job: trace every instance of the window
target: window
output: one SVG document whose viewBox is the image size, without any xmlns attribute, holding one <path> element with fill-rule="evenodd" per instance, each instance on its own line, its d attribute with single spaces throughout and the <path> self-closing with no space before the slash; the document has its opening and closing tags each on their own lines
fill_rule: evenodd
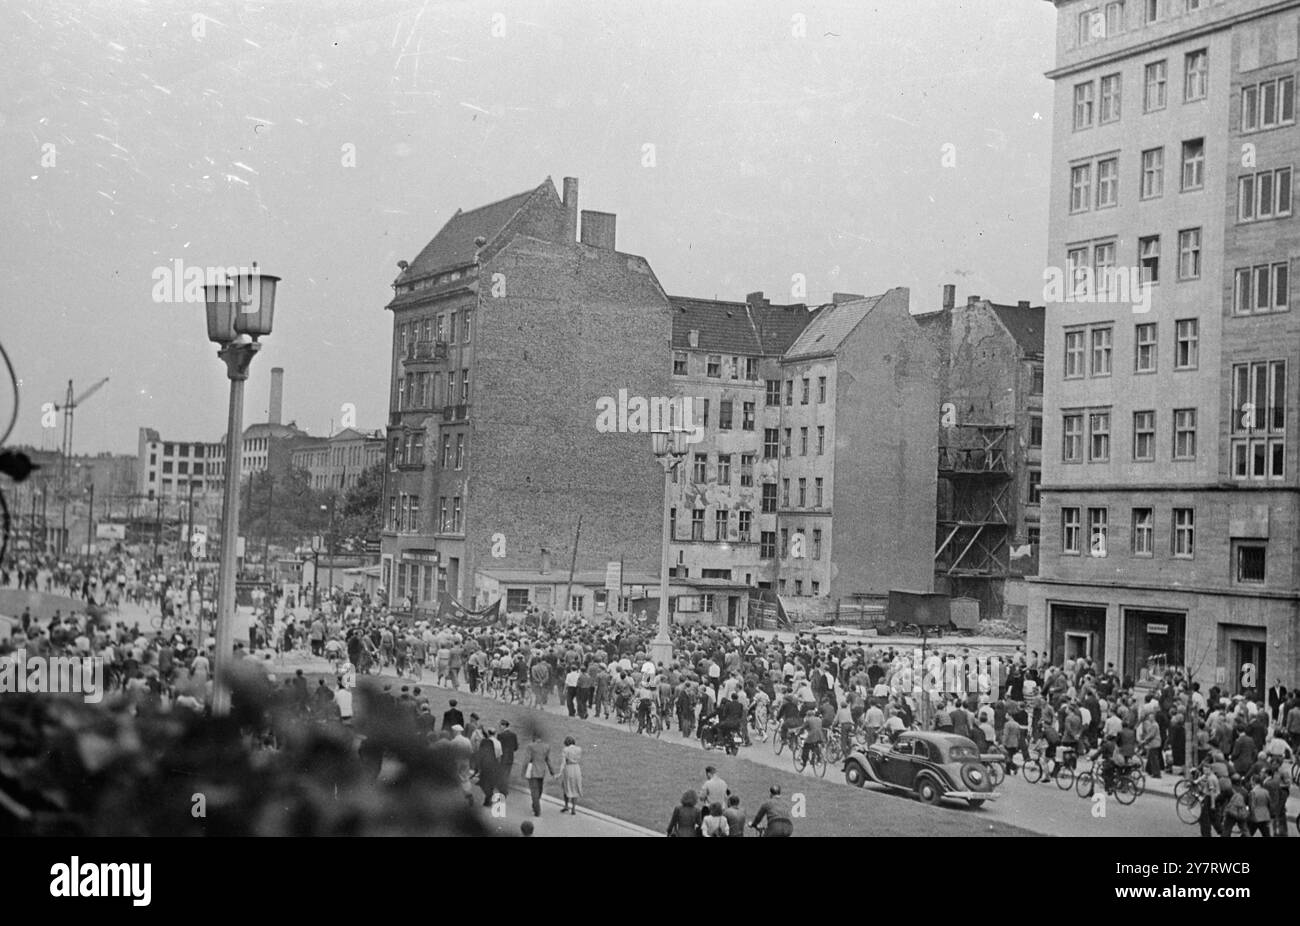
<svg viewBox="0 0 1300 926">
<path fill-rule="evenodd" d="M 471 313 L 467 310 L 462 313 L 462 344 L 470 344 L 472 327 L 471 322 Z"/>
<path fill-rule="evenodd" d="M 1037 505 L 1041 504 L 1041 493 L 1042 475 L 1041 470 L 1033 469 L 1028 471 L 1028 504 L 1033 505 Z"/>
<path fill-rule="evenodd" d="M 1100 101 L 1098 120 L 1101 124 L 1117 121 L 1121 118 L 1121 74 L 1106 75 L 1100 79 Z"/>
<path fill-rule="evenodd" d="M 1249 543 L 1233 541 L 1236 582 L 1243 583 L 1263 584 L 1265 580 L 1266 558 L 1266 545 L 1259 543 Z"/>
<path fill-rule="evenodd" d="M 458 328 L 457 324 L 458 316 L 458 312 L 450 312 L 448 330 L 448 339 L 450 344 L 455 344 L 457 340 Z"/>
<path fill-rule="evenodd" d="M 710 400 L 706 398 L 701 401 L 702 408 L 701 421 L 701 425 L 706 428 L 708 428 L 710 407 Z"/>
<path fill-rule="evenodd" d="M 824 501 L 824 477 L 816 477 L 814 480 L 814 506 L 818 508 L 823 507 Z"/>
<path fill-rule="evenodd" d="M 705 508 L 694 508 L 692 512 L 690 540 L 695 541 L 702 541 L 704 538 Z"/>
<path fill-rule="evenodd" d="M 1141 373 L 1154 372 L 1157 367 L 1157 327 L 1155 323 L 1143 323 L 1135 326 L 1135 372 Z"/>
<path fill-rule="evenodd" d="M 783 441 L 782 439 L 783 455 L 786 458 L 790 458 L 792 454 L 792 428 L 785 428 L 783 431 Z"/>
<path fill-rule="evenodd" d="M 780 402 L 780 380 L 766 380 L 766 386 L 765 405 L 769 407 L 774 406 L 779 406 Z"/>
<path fill-rule="evenodd" d="M 1244 268 L 1239 268 L 1235 271 L 1233 312 L 1238 315 L 1261 314 L 1287 310 L 1289 306 L 1289 265 L 1286 261 Z"/>
<path fill-rule="evenodd" d="M 1159 5 L 1162 0 L 1144 0 L 1143 4 L 1144 12 L 1144 24 L 1150 24 L 1157 21 L 1159 14 Z"/>
<path fill-rule="evenodd" d="M 1139 282 L 1143 285 L 1151 285 L 1158 284 L 1159 280 L 1160 246 L 1160 237 L 1156 235 L 1139 238 Z"/>
<path fill-rule="evenodd" d="M 1080 519 L 1080 509 L 1076 507 L 1061 508 L 1062 540 L 1062 552 L 1068 554 L 1078 554 L 1081 524 Z"/>
<path fill-rule="evenodd" d="M 738 517 L 737 538 L 739 542 L 746 543 L 752 542 L 752 512 L 748 510 L 741 510 L 737 512 Z"/>
<path fill-rule="evenodd" d="M 1097 161 L 1097 209 L 1118 205 L 1118 189 L 1119 175 L 1117 158 L 1108 158 Z"/>
<path fill-rule="evenodd" d="M 1071 166 L 1071 202 L 1070 209 L 1071 213 L 1085 211 L 1090 208 L 1091 198 L 1091 163 Z"/>
<path fill-rule="evenodd" d="M 1271 128 L 1295 122 L 1294 76 L 1284 76 L 1255 85 L 1242 87 L 1241 130 L 1245 132 Z"/>
<path fill-rule="evenodd" d="M 1286 372 L 1285 361 L 1262 361 L 1233 365 L 1232 454 L 1233 477 L 1239 479 L 1276 479 L 1285 476 Z"/>
<path fill-rule="evenodd" d="M 738 380 L 740 376 L 740 358 L 736 356 L 731 357 L 730 372 L 730 378 L 733 380 Z"/>
<path fill-rule="evenodd" d="M 1133 461 L 1146 462 L 1154 461 L 1155 430 L 1155 410 L 1134 411 L 1133 418 Z"/>
<path fill-rule="evenodd" d="M 746 375 L 746 379 L 750 381 L 758 381 L 758 367 L 759 363 L 758 358 L 749 357 L 745 359 Z"/>
<path fill-rule="evenodd" d="M 706 360 L 706 376 L 710 378 L 721 378 L 721 355 L 709 354 Z"/>
<path fill-rule="evenodd" d="M 785 381 L 785 406 L 793 406 L 794 388 L 794 383 L 793 379 Z"/>
<path fill-rule="evenodd" d="M 783 478 L 781 481 L 781 506 L 788 508 L 790 505 L 790 478 Z"/>
<path fill-rule="evenodd" d="M 810 584 L 811 586 L 811 596 L 820 596 L 820 583 L 816 580 L 812 580 Z"/>
<path fill-rule="evenodd" d="M 1173 458 L 1177 460 L 1187 460 L 1194 459 L 1196 454 L 1196 409 L 1175 409 L 1174 414 L 1174 425 Z"/>
<path fill-rule="evenodd" d="M 824 455 L 825 443 L 825 426 L 817 426 L 817 455 Z"/>
<path fill-rule="evenodd" d="M 1144 112 L 1151 112 L 1165 109 L 1167 100 L 1167 63 L 1164 59 L 1147 64 L 1144 69 Z"/>
<path fill-rule="evenodd" d="M 1073 413 L 1064 415 L 1062 420 L 1063 426 L 1062 460 L 1066 463 L 1077 463 L 1082 461 L 1082 441 L 1083 419 L 1082 414 Z"/>
<path fill-rule="evenodd" d="M 815 560 L 820 560 L 822 549 L 822 529 L 814 529 L 812 532 L 813 539 L 812 544 L 812 551 L 811 558 Z M 813 586 L 816 587 L 816 582 Z"/>
<path fill-rule="evenodd" d="M 445 469 L 451 467 L 451 443 L 452 437 L 450 433 L 445 433 L 442 438 L 441 467 Z M 412 462 L 408 458 L 403 462 Z"/>
<path fill-rule="evenodd" d="M 398 500 L 396 495 L 390 495 L 389 500 L 388 529 L 393 531 L 397 530 L 398 522 Z"/>
<path fill-rule="evenodd" d="M 1088 263 L 1088 251 L 1086 247 L 1068 249 L 1067 254 L 1067 270 L 1070 283 L 1070 293 L 1072 297 L 1086 300 L 1090 290 L 1090 281 L 1091 275 Z"/>
<path fill-rule="evenodd" d="M 1176 339 L 1175 364 L 1175 369 L 1195 369 L 1198 363 L 1199 324 L 1197 319 L 1184 319 L 1176 321 L 1175 335 Z"/>
<path fill-rule="evenodd" d="M 1110 412 L 1091 412 L 1089 416 L 1089 462 L 1103 462 L 1109 460 L 1110 436 Z"/>
<path fill-rule="evenodd" d="M 1026 528 L 1026 538 L 1028 543 L 1035 546 L 1040 545 L 1040 528 L 1037 526 L 1032 526 Z"/>
<path fill-rule="evenodd" d="M 1147 507 L 1132 509 L 1132 528 L 1131 533 L 1132 553 L 1136 556 L 1153 556 L 1154 547 L 1153 509 Z"/>
<path fill-rule="evenodd" d="M 1174 556 L 1181 558 L 1191 558 L 1194 554 L 1194 535 L 1195 525 L 1194 508 L 1173 508 L 1173 521 L 1172 550 Z"/>
<path fill-rule="evenodd" d="M 824 404 L 826 400 L 827 377 L 821 375 L 818 379 L 818 397 L 817 402 L 820 404 Z"/>
<path fill-rule="evenodd" d="M 439 532 L 447 532 L 450 524 L 448 506 L 448 498 L 444 496 L 439 498 Z"/>
<path fill-rule="evenodd" d="M 789 553 L 789 530 L 783 527 L 780 531 L 780 556 L 783 558 L 787 558 Z"/>
<path fill-rule="evenodd" d="M 1092 81 L 1075 85 L 1074 92 L 1074 130 L 1079 130 L 1091 127 L 1093 120 L 1094 92 L 1094 85 Z"/>
<path fill-rule="evenodd" d="M 798 507 L 803 508 L 807 508 L 807 479 L 801 476 L 798 480 Z"/>
<path fill-rule="evenodd" d="M 1184 102 L 1191 102 L 1205 99 L 1208 91 L 1208 52 L 1204 49 L 1188 53 L 1185 58 Z"/>
<path fill-rule="evenodd" d="M 1112 329 L 1108 327 L 1091 329 L 1091 376 L 1110 376 L 1112 368 Z"/>
<path fill-rule="evenodd" d="M 728 399 L 724 399 L 719 401 L 719 430 L 732 430 L 733 406 L 733 401 Z"/>
<path fill-rule="evenodd" d="M 1084 376 L 1084 331 L 1079 330 L 1065 332 L 1065 351 L 1064 374 L 1065 378 L 1080 378 Z"/>
<path fill-rule="evenodd" d="M 810 398 L 810 380 L 807 376 L 802 378 L 801 399 L 801 404 L 809 404 Z"/>
<path fill-rule="evenodd" d="M 753 402 L 744 402 L 742 409 L 742 430 L 751 431 L 755 431 L 756 413 L 756 404 Z"/>
<path fill-rule="evenodd" d="M 729 511 L 725 509 L 719 509 L 715 511 L 715 539 L 718 541 L 724 541 L 728 539 L 729 525 Z"/>
<path fill-rule="evenodd" d="M 461 380 L 460 403 L 467 404 L 470 399 L 470 372 L 468 368 L 461 371 Z M 706 401 L 706 410 L 707 408 L 707 399 Z"/>
<path fill-rule="evenodd" d="M 675 351 L 673 355 L 673 375 L 687 375 L 688 369 L 688 356 L 686 352 L 682 351 Z"/>
<path fill-rule="evenodd" d="M 708 455 L 704 453 L 695 453 L 693 458 L 692 481 L 697 484 L 702 484 L 707 482 L 707 465 Z"/>
<path fill-rule="evenodd" d="M 751 487 L 753 484 L 753 473 L 755 458 L 755 454 L 741 454 L 740 477 L 739 483 L 741 487 Z"/>
<path fill-rule="evenodd" d="M 1201 228 L 1180 230 L 1179 235 L 1179 280 L 1185 280 L 1199 279 L 1201 271 Z"/>
<path fill-rule="evenodd" d="M 775 513 L 777 510 L 777 487 L 775 483 L 769 482 L 762 484 L 761 513 Z"/>
<path fill-rule="evenodd" d="M 800 427 L 800 445 L 801 447 L 800 456 L 806 456 L 808 452 L 808 433 L 809 429 L 806 427 Z"/>
<path fill-rule="evenodd" d="M 1039 396 L 1043 395 L 1044 385 L 1044 370 L 1041 365 L 1035 364 L 1031 370 L 1031 382 L 1030 395 Z"/>
<path fill-rule="evenodd" d="M 1182 142 L 1181 191 L 1201 190 L 1204 185 L 1204 168 L 1205 162 L 1204 139 L 1200 138 Z"/>
<path fill-rule="evenodd" d="M 1029 447 L 1033 449 L 1042 447 L 1043 423 L 1042 415 L 1032 415 L 1030 418 L 1030 428 Z"/>
<path fill-rule="evenodd" d="M 677 521 L 677 508 L 671 507 L 669 514 L 669 537 L 676 540 L 677 533 L 676 529 Z"/>
<path fill-rule="evenodd" d="M 776 459 L 778 456 L 779 438 L 779 433 L 778 429 L 772 428 L 765 428 L 763 459 Z"/>
<path fill-rule="evenodd" d="M 731 454 L 720 453 L 718 457 L 717 470 L 717 482 L 722 485 L 730 485 L 731 480 L 732 458 Z"/>
<path fill-rule="evenodd" d="M 1163 194 L 1164 148 L 1160 147 L 1143 151 L 1141 158 L 1141 199 L 1149 199 L 1159 197 Z"/>
<path fill-rule="evenodd" d="M 1287 167 L 1240 177 L 1238 195 L 1239 221 L 1250 221 L 1290 215 L 1292 208 L 1292 168 Z"/>
<path fill-rule="evenodd" d="M 1108 519 L 1108 508 L 1088 508 L 1088 520 L 1090 543 L 1090 554 L 1095 557 L 1103 557 L 1107 555 L 1108 547 L 1107 541 Z"/>
<path fill-rule="evenodd" d="M 776 555 L 776 536 L 774 531 L 762 531 L 760 534 L 760 549 L 759 553 L 760 559 L 773 559 Z"/>
<path fill-rule="evenodd" d="M 1106 4 L 1105 11 L 1105 35 L 1110 37 L 1123 31 L 1124 11 L 1124 0 L 1115 0 Z"/>
</svg>

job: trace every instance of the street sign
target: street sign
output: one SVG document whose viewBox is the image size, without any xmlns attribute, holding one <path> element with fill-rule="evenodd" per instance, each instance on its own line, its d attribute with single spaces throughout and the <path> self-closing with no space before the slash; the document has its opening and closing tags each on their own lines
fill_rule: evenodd
<svg viewBox="0 0 1300 926">
<path fill-rule="evenodd" d="M 319 535 L 313 535 L 311 542 L 311 548 L 313 552 L 320 552 L 324 550 L 325 546 L 323 536 Z"/>
<path fill-rule="evenodd" d="M 604 587 L 607 590 L 619 592 L 622 585 L 621 562 L 614 561 L 607 564 Z"/>
</svg>

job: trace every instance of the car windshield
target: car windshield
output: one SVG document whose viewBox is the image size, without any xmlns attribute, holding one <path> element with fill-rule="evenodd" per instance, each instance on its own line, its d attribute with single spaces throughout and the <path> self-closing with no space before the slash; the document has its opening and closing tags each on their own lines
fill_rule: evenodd
<svg viewBox="0 0 1300 926">
<path fill-rule="evenodd" d="M 956 744 L 949 747 L 949 756 L 951 760 L 978 759 L 979 754 L 975 746 Z"/>
</svg>

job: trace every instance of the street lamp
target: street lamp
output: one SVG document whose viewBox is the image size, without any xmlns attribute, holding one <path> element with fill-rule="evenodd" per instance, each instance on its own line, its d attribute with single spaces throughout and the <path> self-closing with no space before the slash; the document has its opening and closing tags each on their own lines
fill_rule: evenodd
<svg viewBox="0 0 1300 926">
<path fill-rule="evenodd" d="M 674 657 L 670 633 L 669 598 L 669 581 L 671 530 L 671 479 L 673 471 L 682 461 L 686 454 L 682 431 L 652 431 L 651 435 L 653 452 L 663 469 L 664 478 L 661 557 L 658 631 L 650 647 L 650 660 L 657 665 L 669 665 Z"/>
<path fill-rule="evenodd" d="M 242 421 L 244 386 L 252 359 L 261 347 L 257 339 L 271 333 L 278 277 L 260 274 L 254 262 L 252 271 L 232 280 L 205 286 L 206 319 L 209 340 L 221 346 L 218 355 L 226 365 L 230 385 L 226 450 L 220 565 L 216 625 L 216 644 L 212 708 L 215 715 L 229 713 L 229 692 L 226 686 L 226 674 L 233 656 L 236 550 L 238 531 L 239 481 L 242 451 Z"/>
</svg>

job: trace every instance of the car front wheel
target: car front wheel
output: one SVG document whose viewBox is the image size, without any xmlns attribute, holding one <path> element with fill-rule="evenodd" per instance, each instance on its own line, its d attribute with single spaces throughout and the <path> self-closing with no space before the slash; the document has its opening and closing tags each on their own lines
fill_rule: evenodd
<svg viewBox="0 0 1300 926">
<path fill-rule="evenodd" d="M 864 786 L 866 779 L 865 773 L 861 766 L 855 762 L 849 762 L 845 769 L 845 780 L 849 784 L 860 788 Z"/>
<path fill-rule="evenodd" d="M 918 799 L 927 804 L 934 805 L 938 804 L 942 796 L 942 791 L 932 778 L 927 776 L 920 779 L 916 785 Z"/>
</svg>

